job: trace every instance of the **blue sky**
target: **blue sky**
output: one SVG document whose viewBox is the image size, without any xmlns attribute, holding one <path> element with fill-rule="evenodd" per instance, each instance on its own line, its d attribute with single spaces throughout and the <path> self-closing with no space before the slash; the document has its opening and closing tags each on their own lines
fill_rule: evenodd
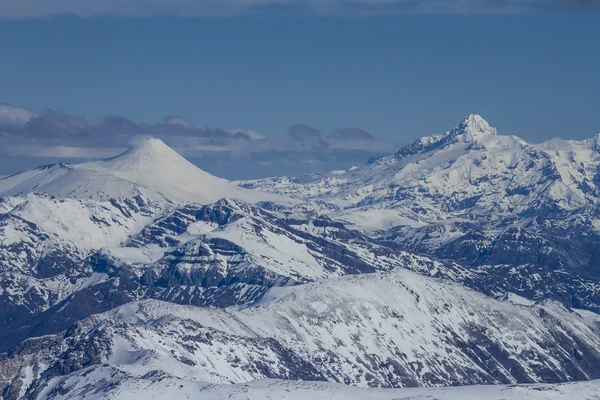
<svg viewBox="0 0 600 400">
<path fill-rule="evenodd" d="M 573 10 L 566 9 L 470 12 L 392 14 L 379 12 L 369 15 L 297 11 L 291 7 L 215 17 L 199 16 L 174 17 L 162 11 L 133 18 L 124 16 L 14 18 L 5 10 L 5 19 L 0 21 L 0 46 L 2 50 L 0 102 L 23 106 L 41 112 L 49 108 L 96 121 L 108 115 L 121 115 L 135 122 L 159 123 L 165 115 L 180 115 L 199 127 L 254 129 L 270 137 L 284 137 L 292 123 L 309 124 L 326 134 L 343 127 L 359 127 L 388 142 L 403 143 L 420 136 L 446 131 L 471 112 L 480 113 L 502 133 L 515 134 L 533 142 L 557 136 L 582 139 L 600 131 L 600 14 L 597 9 Z"/>
</svg>

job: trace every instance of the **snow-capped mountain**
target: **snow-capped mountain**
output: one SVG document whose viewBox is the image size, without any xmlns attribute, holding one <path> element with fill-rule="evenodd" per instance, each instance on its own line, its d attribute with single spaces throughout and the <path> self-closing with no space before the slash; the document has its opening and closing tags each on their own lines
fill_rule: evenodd
<svg viewBox="0 0 600 400">
<path fill-rule="evenodd" d="M 196 167 L 159 139 L 143 139 L 130 149 L 119 155 L 110 159 L 79 164 L 62 164 L 48 165 L 0 179 L 0 196 L 23 196 L 30 193 L 44 193 L 62 197 L 71 197 L 87 199 L 104 200 L 133 197 L 140 195 L 150 200 L 178 203 L 191 202 L 205 204 L 212 203 L 222 198 L 237 198 L 252 202 L 275 199 L 271 196 L 266 196 L 235 187 L 225 180 L 215 177 Z"/>
<path fill-rule="evenodd" d="M 19 321 L 33 317 L 59 302 L 90 279 L 85 267 L 85 259 L 102 248 L 116 246 L 141 229 L 163 211 L 163 204 L 149 202 L 140 197 L 102 202 L 69 198 L 59 199 L 46 195 L 32 195 L 22 198 L 3 198 L 0 202 L 5 212 L 0 213 L 0 306 L 3 323 L 0 332 L 5 334 L 19 327 Z"/>
<path fill-rule="evenodd" d="M 398 210 L 397 218 L 415 221 L 433 221 L 464 213 L 484 214 L 537 215 L 542 216 L 563 215 L 580 208 L 598 205 L 597 168 L 600 164 L 600 153 L 598 149 L 598 137 L 581 142 L 556 140 L 539 145 L 531 145 L 514 136 L 502 136 L 478 115 L 470 115 L 455 128 L 443 134 L 424 137 L 401 149 L 393 155 L 371 160 L 364 166 L 323 175 L 319 174 L 294 178 L 271 178 L 254 181 L 239 182 L 240 186 L 289 195 L 305 199 L 319 197 L 345 208 L 371 207 Z"/>
<path fill-rule="evenodd" d="M 272 286 L 289 286 L 334 276 L 374 272 L 406 265 L 427 272 L 430 268 L 427 262 L 378 244 L 366 237 L 325 219 L 287 221 L 270 212 L 238 200 L 224 199 L 212 205 L 191 204 L 164 208 L 164 203 L 146 202 L 141 196 L 123 201 L 98 202 L 93 200 L 59 199 L 35 195 L 9 201 L 15 208 L 0 216 L 1 293 L 5 325 L 0 329 L 1 351 L 34 333 L 38 334 L 55 333 L 77 320 L 136 299 L 153 298 L 186 304 L 224 306 L 253 302 Z"/>
<path fill-rule="evenodd" d="M 274 178 L 237 183 L 244 187 L 284 194 L 308 200 L 318 198 L 338 206 L 326 212 L 331 218 L 357 228 L 370 230 L 386 241 L 392 241 L 411 250 L 461 262 L 472 266 L 501 265 L 519 266 L 532 265 L 567 274 L 575 274 L 586 280 L 597 280 L 600 272 L 600 185 L 600 135 L 584 141 L 551 140 L 542 144 L 529 144 L 515 136 L 502 136 L 478 115 L 470 115 L 455 128 L 445 133 L 421 138 L 390 156 L 371 160 L 361 167 L 326 174 L 289 178 Z"/>
<path fill-rule="evenodd" d="M 182 304 L 224 307 L 249 304 L 261 298 L 269 288 L 291 286 L 348 274 L 362 274 L 401 268 L 463 284 L 495 298 L 501 298 L 513 293 L 535 301 L 551 299 L 581 308 L 600 310 L 599 284 L 595 280 L 534 265 L 485 265 L 480 268 L 468 268 L 455 262 L 438 260 L 401 249 L 394 243 L 377 240 L 323 217 L 299 219 L 298 215 L 285 219 L 271 212 L 237 200 L 223 200 L 211 205 L 190 204 L 165 210 L 140 198 L 133 202 L 103 204 L 91 200 L 55 199 L 31 195 L 13 211 L 19 218 L 9 213 L 5 216 L 5 235 L 12 232 L 12 242 L 0 247 L 4 258 L 1 302 L 6 326 L 0 330 L 2 341 L 1 350 L 5 350 L 29 336 L 54 333 L 67 328 L 75 321 L 131 301 L 150 298 Z M 51 208 L 56 215 L 74 215 L 90 223 L 88 227 L 82 222 L 75 232 L 75 238 L 56 230 L 60 224 L 48 222 L 50 229 L 44 230 L 44 222 L 33 222 L 22 218 L 46 214 L 21 212 L 29 202 L 43 210 Z M 106 242 L 105 230 L 110 231 L 113 240 Z M 81 237 L 89 238 L 84 244 L 77 244 Z"/>
<path fill-rule="evenodd" d="M 452 283 L 397 269 L 389 272 L 331 279 L 296 287 L 271 289 L 260 304 L 239 310 L 206 309 L 154 301 L 134 302 L 77 323 L 63 333 L 29 340 L 7 354 L 2 380 L 6 393 L 20 393 L 29 399 L 69 379 L 63 375 L 74 374 L 74 380 L 83 379 L 80 370 L 92 366 L 110 365 L 114 370 L 142 379 L 162 372 L 191 382 L 238 383 L 260 378 L 323 380 L 367 387 L 398 387 L 567 381 L 598 378 L 600 371 L 595 367 L 600 360 L 599 318 L 596 314 L 568 309 L 557 303 L 532 304 L 517 298 L 499 301 Z"/>
<path fill-rule="evenodd" d="M 5 260 L 2 282 L 5 326 L 1 331 L 0 350 L 5 350 L 29 336 L 54 333 L 67 328 L 75 321 L 131 301 L 150 298 L 182 304 L 224 307 L 254 303 L 271 287 L 286 287 L 348 274 L 364 274 L 401 268 L 461 283 L 495 297 L 512 292 L 538 299 L 564 300 L 551 294 L 556 286 L 549 284 L 542 289 L 526 275 L 512 274 L 512 281 L 495 281 L 489 270 L 470 270 L 457 263 L 440 261 L 397 248 L 393 243 L 384 243 L 323 217 L 305 218 L 283 218 L 274 213 L 237 200 L 223 200 L 211 205 L 190 204 L 166 209 L 151 207 L 159 203 L 144 203 L 140 197 L 134 202 L 106 204 L 88 200 L 54 199 L 30 195 L 27 201 L 50 203 L 56 215 L 72 214 L 73 202 L 79 207 L 89 206 L 82 220 L 90 219 L 91 225 L 83 233 L 96 239 L 79 246 L 66 233 L 50 237 L 54 232 L 41 229 L 45 225 L 14 218 L 10 212 L 5 217 L 15 240 L 4 248 Z M 592 284 L 582 287 L 576 298 L 586 299 L 585 305 L 592 310 L 599 303 Z M 107 243 L 102 233 L 108 228 L 115 238 Z M 19 253 L 30 254 L 24 259 L 12 256 Z M 523 293 L 511 286 L 530 288 Z M 16 207 L 15 214 L 28 203 L 24 202 Z M 567 277 L 563 275 L 561 281 L 564 288 Z M 579 286 L 582 280 L 571 277 Z"/>
<path fill-rule="evenodd" d="M 472 114 L 455 128 L 443 134 L 422 138 L 391 156 L 369 160 L 365 165 L 327 174 L 231 183 L 201 171 L 158 140 L 146 140 L 113 159 L 79 164 L 46 166 L 0 179 L 0 243 L 0 353 L 0 398 L 119 398 L 130 390 L 143 395 L 149 387 L 170 392 L 169 385 L 179 385 L 180 390 L 236 395 L 237 386 L 245 393 L 255 384 L 225 387 L 220 384 L 247 382 L 254 379 L 321 380 L 364 386 L 386 387 L 568 381 L 599 378 L 600 278 L 599 137 L 584 141 L 552 141 L 533 146 L 513 136 L 501 136 L 480 117 Z"/>
</svg>

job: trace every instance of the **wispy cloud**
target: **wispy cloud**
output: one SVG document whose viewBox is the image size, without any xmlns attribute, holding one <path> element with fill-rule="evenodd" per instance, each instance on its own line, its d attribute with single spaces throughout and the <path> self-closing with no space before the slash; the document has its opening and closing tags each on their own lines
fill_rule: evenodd
<svg viewBox="0 0 600 400">
<path fill-rule="evenodd" d="M 159 138 L 205 169 L 217 169 L 219 174 L 231 177 L 240 177 L 232 172 L 243 169 L 247 177 L 253 177 L 253 171 L 260 170 L 259 175 L 283 173 L 291 174 L 346 167 L 353 164 L 360 164 L 372 156 L 386 154 L 397 145 L 380 139 L 359 128 L 339 129 L 327 135 L 315 128 L 305 124 L 293 124 L 285 135 L 270 137 L 251 129 L 198 128 L 191 122 L 181 116 L 166 116 L 160 124 L 137 123 L 123 116 L 110 116 L 92 124 L 84 117 L 53 110 L 39 112 L 8 104 L 0 104 L 0 159 L 8 157 L 44 158 L 46 163 L 54 158 L 58 160 L 106 158 L 120 153 L 139 137 L 152 137 Z M 0 173 L 16 172 L 5 167 Z"/>
<path fill-rule="evenodd" d="M 139 136 L 150 136 L 160 138 L 174 146 L 195 148 L 204 146 L 222 150 L 235 149 L 240 143 L 254 140 L 258 133 L 248 133 L 242 130 L 231 131 L 209 128 L 198 128 L 184 118 L 175 116 L 164 117 L 163 122 L 154 124 L 136 123 L 122 116 L 109 116 L 96 123 L 89 123 L 85 117 L 72 115 L 54 110 L 39 113 L 25 108 L 6 104 L 0 104 L 0 143 L 5 148 L 19 145 L 22 150 L 29 146 L 84 148 L 127 147 L 132 139 Z"/>
<path fill-rule="evenodd" d="M 281 9 L 289 8 L 301 13 L 317 15 L 359 15 L 401 13 L 434 14 L 466 14 L 523 12 L 544 9 L 560 9 L 579 10 L 600 7 L 599 0 L 101 0 L 1 0 L 0 5 L 0 19 L 42 18 L 63 15 L 86 17 L 113 15 L 120 16 L 145 17 L 167 15 L 187 17 L 202 16 L 227 16 L 261 12 L 274 7 Z"/>
<path fill-rule="evenodd" d="M 37 113 L 33 111 L 23 107 L 15 106 L 8 104 L 0 104 L 0 132 L 5 129 L 10 130 L 16 130 L 24 128 L 27 126 L 28 122 L 38 115 Z"/>
</svg>

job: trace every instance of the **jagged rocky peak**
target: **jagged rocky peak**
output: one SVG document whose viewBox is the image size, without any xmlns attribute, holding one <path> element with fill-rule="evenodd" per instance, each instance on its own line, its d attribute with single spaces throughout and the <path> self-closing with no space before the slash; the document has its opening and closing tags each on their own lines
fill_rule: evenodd
<svg viewBox="0 0 600 400">
<path fill-rule="evenodd" d="M 598 133 L 592 138 L 591 143 L 592 141 L 592 149 L 596 151 L 596 152 L 600 152 L 600 133 Z"/>
<path fill-rule="evenodd" d="M 489 123 L 479 114 L 469 114 L 460 124 L 458 127 L 462 132 L 485 133 L 492 135 L 496 135 L 496 129 L 491 127 Z"/>
<path fill-rule="evenodd" d="M 496 129 L 490 126 L 489 123 L 478 114 L 470 114 L 455 129 L 459 132 L 463 134 L 468 133 L 474 135 L 480 135 L 484 134 L 491 135 L 496 135 L 497 133 Z"/>
<path fill-rule="evenodd" d="M 396 158 L 403 158 L 437 149 L 441 149 L 448 145 L 461 141 L 465 143 L 474 143 L 491 136 L 497 136 L 497 130 L 490 126 L 487 121 L 477 114 L 470 114 L 457 126 L 451 130 L 445 133 L 422 137 L 411 144 L 400 149 L 396 154 Z"/>
</svg>

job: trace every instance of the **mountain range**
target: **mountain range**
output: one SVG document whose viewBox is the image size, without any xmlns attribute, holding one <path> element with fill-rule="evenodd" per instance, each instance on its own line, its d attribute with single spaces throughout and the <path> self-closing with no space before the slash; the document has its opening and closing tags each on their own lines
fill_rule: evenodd
<svg viewBox="0 0 600 400">
<path fill-rule="evenodd" d="M 450 131 L 420 139 L 389 156 L 368 160 L 364 165 L 324 174 L 230 182 L 200 170 L 158 139 L 143 140 L 121 155 L 102 161 L 44 166 L 0 179 L 0 392 L 3 399 L 132 398 L 203 396 L 210 398 L 261 398 L 267 390 L 279 399 L 296 390 L 334 398 L 467 398 L 480 395 L 476 389 L 426 389 L 433 386 L 545 384 L 600 379 L 600 212 L 600 137 L 579 141 L 554 140 L 533 145 L 513 136 L 502 136 L 478 115 L 471 115 Z M 479 388 L 498 399 L 510 392 L 517 398 L 547 398 L 543 393 L 599 393 L 597 382 L 563 385 Z"/>
</svg>

